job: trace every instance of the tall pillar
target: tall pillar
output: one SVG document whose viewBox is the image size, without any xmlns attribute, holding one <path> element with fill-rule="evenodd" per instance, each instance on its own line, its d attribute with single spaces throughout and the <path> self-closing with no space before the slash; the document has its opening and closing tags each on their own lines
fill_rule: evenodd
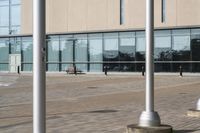
<svg viewBox="0 0 200 133">
<path fill-rule="evenodd" d="M 160 124 L 160 118 L 157 112 L 154 112 L 154 0 L 146 0 L 146 110 L 141 114 L 139 124 L 141 126 L 159 126 Z"/>
<path fill-rule="evenodd" d="M 46 93 L 45 95 L 46 87 L 46 57 L 45 53 L 46 53 L 45 47 L 46 42 L 45 41 L 46 37 L 45 28 L 45 0 L 33 0 L 33 133 L 45 133 L 46 131 Z"/>
</svg>

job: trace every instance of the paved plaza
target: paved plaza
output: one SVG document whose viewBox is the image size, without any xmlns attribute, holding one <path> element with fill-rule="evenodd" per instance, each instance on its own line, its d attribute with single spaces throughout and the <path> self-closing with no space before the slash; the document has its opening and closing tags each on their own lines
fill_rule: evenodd
<svg viewBox="0 0 200 133">
<path fill-rule="evenodd" d="M 140 113 L 144 110 L 145 78 L 140 75 L 132 74 L 113 74 L 106 76 L 102 74 L 83 74 L 75 76 L 62 73 L 60 74 L 47 74 L 47 88 L 46 92 L 47 96 L 47 133 L 124 133 L 126 125 L 138 123 Z M 200 96 L 200 75 L 187 75 L 183 77 L 179 77 L 178 74 L 166 75 L 155 75 L 155 110 L 159 112 L 163 124 L 168 124 L 174 127 L 174 133 L 200 133 L 200 118 L 195 118 L 187 117 L 187 109 L 194 108 L 197 101 Z M 30 74 L 15 75 L 2 73 L 0 75 L 0 133 L 32 133 L 32 75 Z"/>
</svg>

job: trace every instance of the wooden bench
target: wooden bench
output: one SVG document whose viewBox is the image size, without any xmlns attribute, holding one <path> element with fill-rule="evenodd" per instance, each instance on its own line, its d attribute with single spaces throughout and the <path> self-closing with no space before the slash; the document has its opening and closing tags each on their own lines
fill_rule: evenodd
<svg viewBox="0 0 200 133">
<path fill-rule="evenodd" d="M 68 67 L 67 71 L 66 69 L 67 74 L 73 74 L 82 73 L 82 71 L 76 68 L 76 69 L 75 71 L 75 67 Z"/>
</svg>

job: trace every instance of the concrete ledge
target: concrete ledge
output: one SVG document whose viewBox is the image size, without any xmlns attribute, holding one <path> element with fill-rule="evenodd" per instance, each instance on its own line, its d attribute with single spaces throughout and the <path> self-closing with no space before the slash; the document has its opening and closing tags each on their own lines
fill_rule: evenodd
<svg viewBox="0 0 200 133">
<path fill-rule="evenodd" d="M 171 126 L 167 125 L 163 125 L 156 127 L 143 127 L 136 125 L 128 125 L 126 131 L 126 133 L 172 133 L 173 131 Z"/>
<path fill-rule="evenodd" d="M 200 117 L 200 111 L 195 109 L 190 109 L 189 111 L 188 109 L 187 116 L 194 117 Z"/>
</svg>

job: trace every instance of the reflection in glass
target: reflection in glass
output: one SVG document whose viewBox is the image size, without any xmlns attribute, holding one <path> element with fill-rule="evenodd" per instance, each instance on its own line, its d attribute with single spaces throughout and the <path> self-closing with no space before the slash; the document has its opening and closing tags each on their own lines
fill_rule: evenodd
<svg viewBox="0 0 200 133">
<path fill-rule="evenodd" d="M 173 61 L 189 61 L 190 59 L 190 34 L 189 30 L 174 30 L 173 32 L 173 36 L 172 49 L 173 51 L 172 50 Z"/>
<path fill-rule="evenodd" d="M 6 39 L 2 38 L 1 40 L 0 38 L 0 71 L 8 71 L 9 56 L 9 44 L 8 39 Z"/>
<path fill-rule="evenodd" d="M 200 30 L 198 30 L 199 32 L 195 31 L 195 34 L 193 31 L 191 42 L 191 47 L 192 55 L 191 53 L 192 59 L 192 61 L 200 61 L 200 34 Z M 196 63 L 192 63 L 192 72 L 200 72 L 200 63 L 194 62 Z"/>
<path fill-rule="evenodd" d="M 10 39 L 11 50 L 11 54 L 21 54 L 21 38 L 15 37 Z"/>
<path fill-rule="evenodd" d="M 18 6 L 12 6 L 11 11 L 11 24 L 12 26 L 19 25 L 20 25 L 20 17 L 21 19 L 20 14 L 21 14 L 20 10 L 20 6 L 16 5 Z"/>
<path fill-rule="evenodd" d="M 180 65 L 182 67 L 182 71 L 185 72 L 191 72 L 192 67 L 191 69 L 191 63 L 172 63 L 172 72 L 180 72 Z"/>
<path fill-rule="evenodd" d="M 119 51 L 120 57 L 120 61 L 134 61 L 135 59 L 135 40 L 134 33 L 130 32 L 122 32 L 124 33 L 120 33 L 120 46 Z"/>
<path fill-rule="evenodd" d="M 9 4 L 9 0 L 0 0 L 0 6 L 10 5 Z"/>
<path fill-rule="evenodd" d="M 155 61 L 170 61 L 172 57 L 171 56 L 171 37 L 169 36 L 156 36 L 155 38 L 155 42 L 154 57 Z"/>
<path fill-rule="evenodd" d="M 89 37 L 89 55 L 90 67 L 90 71 L 93 72 L 101 72 L 103 68 L 102 69 L 102 65 L 101 63 L 103 60 L 103 54 L 102 56 L 103 51 L 103 47 L 102 44 L 103 46 L 102 34 L 90 34 Z M 98 63 L 99 64 L 91 63 L 94 62 Z"/>
<path fill-rule="evenodd" d="M 9 26 L 9 6 L 0 6 L 0 26 Z"/>
<path fill-rule="evenodd" d="M 104 35 L 104 54 L 103 58 L 104 56 L 104 61 L 119 61 L 118 55 L 119 57 L 118 50 L 119 50 L 118 45 L 118 34 L 116 33 L 107 33 L 105 34 Z"/>
<path fill-rule="evenodd" d="M 111 62 L 119 61 L 119 48 L 118 37 L 118 33 L 105 33 L 104 36 L 104 49 L 103 60 L 107 62 L 109 62 L 107 61 Z M 117 63 L 107 63 L 109 64 L 104 64 L 104 66 L 106 65 L 108 66 L 110 71 L 119 71 L 119 64 Z"/>
<path fill-rule="evenodd" d="M 76 63 L 81 62 L 87 62 L 88 60 L 87 44 L 87 35 L 76 35 L 73 37 L 77 39 L 77 40 L 75 44 L 75 61 Z M 87 64 L 76 64 L 76 67 L 83 71 L 87 71 Z"/>
<path fill-rule="evenodd" d="M 155 63 L 155 69 L 154 67 L 155 72 L 171 72 L 171 64 L 170 63 L 166 63 L 162 62 L 164 63 Z"/>
<path fill-rule="evenodd" d="M 146 45 L 145 47 L 146 42 L 144 34 L 144 32 L 137 32 L 136 35 L 136 43 L 137 41 L 136 46 L 136 60 L 139 61 L 145 61 L 145 53 Z"/>
<path fill-rule="evenodd" d="M 61 58 L 62 60 L 60 61 L 65 62 L 73 62 L 73 41 L 67 41 L 73 36 L 62 36 L 60 42 L 60 48 L 62 57 Z"/>
<path fill-rule="evenodd" d="M 0 27 L 0 35 L 5 35 L 9 34 L 9 27 Z"/>
<path fill-rule="evenodd" d="M 129 72 L 127 71 L 131 72 L 135 71 L 135 63 L 120 63 L 120 70 L 118 71 L 125 72 Z"/>
<path fill-rule="evenodd" d="M 33 46 L 32 38 L 28 37 L 24 37 L 23 39 L 22 37 L 22 50 L 21 54 L 22 52 L 21 58 L 22 56 L 23 67 L 22 65 L 23 71 L 32 71 L 33 54 L 33 50 L 32 46 Z"/>
<path fill-rule="evenodd" d="M 11 4 L 20 4 L 21 2 L 21 0 L 11 0 Z"/>
<path fill-rule="evenodd" d="M 48 52 L 48 57 L 47 55 L 48 63 L 48 71 L 59 71 L 59 37 L 57 36 L 50 36 L 48 40 L 47 46 Z"/>
</svg>

